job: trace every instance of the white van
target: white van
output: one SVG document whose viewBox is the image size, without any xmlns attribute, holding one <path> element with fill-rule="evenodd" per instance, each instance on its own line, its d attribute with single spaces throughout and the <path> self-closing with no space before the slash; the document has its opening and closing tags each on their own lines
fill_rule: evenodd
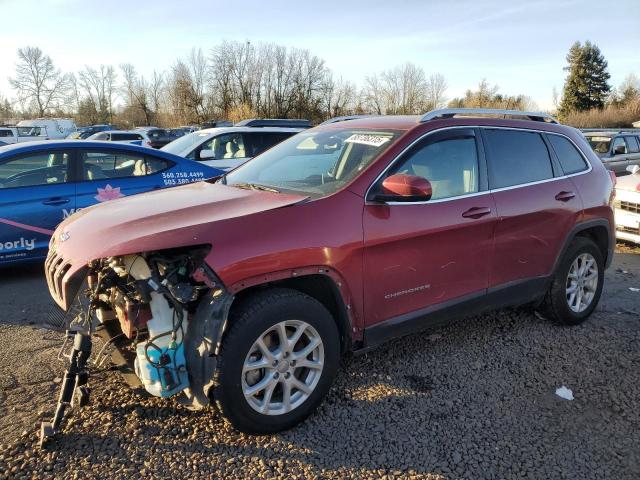
<svg viewBox="0 0 640 480">
<path fill-rule="evenodd" d="M 21 143 L 25 142 L 47 140 L 50 138 L 47 133 L 47 129 L 45 127 L 33 126 L 23 126 L 19 127 L 15 126 L 0 126 L 0 142 L 3 142 L 7 144 Z"/>
<path fill-rule="evenodd" d="M 76 131 L 77 129 L 76 125 L 73 119 L 63 118 L 55 118 L 51 119 L 47 118 L 38 118 L 40 119 L 24 120 L 18 123 L 16 127 L 43 127 L 46 129 L 46 133 L 49 139 L 61 139 L 65 138 L 70 134 Z"/>
</svg>

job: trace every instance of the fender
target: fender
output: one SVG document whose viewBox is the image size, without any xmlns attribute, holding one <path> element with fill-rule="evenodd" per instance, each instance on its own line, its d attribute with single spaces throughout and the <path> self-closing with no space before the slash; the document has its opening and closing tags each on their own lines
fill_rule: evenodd
<svg viewBox="0 0 640 480">
<path fill-rule="evenodd" d="M 271 272 L 241 280 L 228 287 L 229 294 L 236 296 L 240 292 L 248 288 L 273 282 L 288 280 L 314 275 L 321 275 L 329 278 L 334 286 L 342 305 L 339 305 L 342 309 L 348 324 L 348 330 L 352 341 L 358 341 L 362 339 L 364 327 L 362 316 L 353 307 L 353 297 L 347 283 L 342 276 L 342 275 L 332 268 L 322 265 L 313 265 Z"/>
</svg>

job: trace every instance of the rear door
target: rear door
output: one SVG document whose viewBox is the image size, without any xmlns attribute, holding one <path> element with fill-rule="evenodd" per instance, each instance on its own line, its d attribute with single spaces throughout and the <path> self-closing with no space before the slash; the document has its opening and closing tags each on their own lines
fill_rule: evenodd
<svg viewBox="0 0 640 480">
<path fill-rule="evenodd" d="M 582 209 L 582 203 L 570 178 L 566 177 L 552 157 L 551 147 L 540 132 L 514 129 L 482 128 L 489 173 L 489 184 L 496 206 L 498 218 L 495 233 L 495 250 L 491 261 L 490 288 L 512 285 L 528 280 L 538 279 L 542 282 L 551 273 L 557 256 L 569 231 L 575 224 Z"/>
<path fill-rule="evenodd" d="M 66 211 L 75 209 L 75 186 L 70 181 L 73 150 L 57 149 L 44 152 L 34 152 L 0 159 L 0 264 L 30 259 L 45 258 L 50 237 L 56 227 L 63 219 Z"/>
<path fill-rule="evenodd" d="M 139 193 L 161 188 L 173 184 L 166 182 L 173 181 L 166 178 L 166 170 L 173 166 L 173 162 L 150 155 L 122 150 L 98 149 L 83 149 L 78 152 L 78 160 L 77 173 L 80 180 L 77 186 L 76 209 L 81 209 L 91 205 Z"/>
</svg>

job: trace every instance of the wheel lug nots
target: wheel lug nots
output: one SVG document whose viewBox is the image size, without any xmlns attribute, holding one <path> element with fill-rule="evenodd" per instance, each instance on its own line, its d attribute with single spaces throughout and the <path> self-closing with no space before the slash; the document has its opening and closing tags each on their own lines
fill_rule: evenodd
<svg viewBox="0 0 640 480">
<path fill-rule="evenodd" d="M 277 372 L 275 372 L 273 376 L 274 379 L 278 379 L 279 377 L 279 373 Z"/>
<path fill-rule="evenodd" d="M 291 375 L 288 371 L 284 376 L 285 376 L 285 379 L 289 379 Z"/>
</svg>

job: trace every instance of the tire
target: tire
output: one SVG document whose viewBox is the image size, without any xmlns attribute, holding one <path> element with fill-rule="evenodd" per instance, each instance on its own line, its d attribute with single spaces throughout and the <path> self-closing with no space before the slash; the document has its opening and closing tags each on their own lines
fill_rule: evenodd
<svg viewBox="0 0 640 480">
<path fill-rule="evenodd" d="M 242 302 L 230 318 L 230 328 L 223 341 L 218 359 L 217 379 L 212 393 L 214 401 L 225 419 L 237 430 L 253 434 L 270 434 L 291 428 L 305 419 L 316 409 L 328 392 L 334 379 L 339 364 L 340 346 L 339 333 L 334 319 L 324 306 L 316 300 L 295 290 L 285 289 L 270 289 L 253 295 Z M 281 348 L 283 327 L 289 348 Z M 301 328 L 300 340 L 293 340 Z M 254 390 L 258 392 L 252 396 L 244 394 Z M 258 346 L 258 338 L 263 340 L 262 346 Z M 295 364 L 297 358 L 297 364 L 305 363 L 309 368 Z M 306 348 L 311 352 L 303 355 Z M 314 347 L 317 340 L 321 343 Z M 243 371 L 246 365 L 248 372 Z"/>
<path fill-rule="evenodd" d="M 570 325 L 577 325 L 585 321 L 595 309 L 601 296 L 604 279 L 604 261 L 601 251 L 593 241 L 585 237 L 576 237 L 569 246 L 558 266 L 551 284 L 542 304 L 542 311 L 549 318 L 561 324 Z M 589 296 L 588 301 L 584 300 L 581 303 L 576 294 L 571 303 L 570 289 L 577 280 L 573 277 L 569 278 L 570 272 L 575 272 L 572 267 L 576 261 L 577 268 L 585 264 L 585 259 L 587 266 L 592 259 L 597 269 L 595 277 L 591 268 L 582 281 L 584 295 Z M 589 280 L 587 278 L 593 279 L 593 283 Z"/>
</svg>

